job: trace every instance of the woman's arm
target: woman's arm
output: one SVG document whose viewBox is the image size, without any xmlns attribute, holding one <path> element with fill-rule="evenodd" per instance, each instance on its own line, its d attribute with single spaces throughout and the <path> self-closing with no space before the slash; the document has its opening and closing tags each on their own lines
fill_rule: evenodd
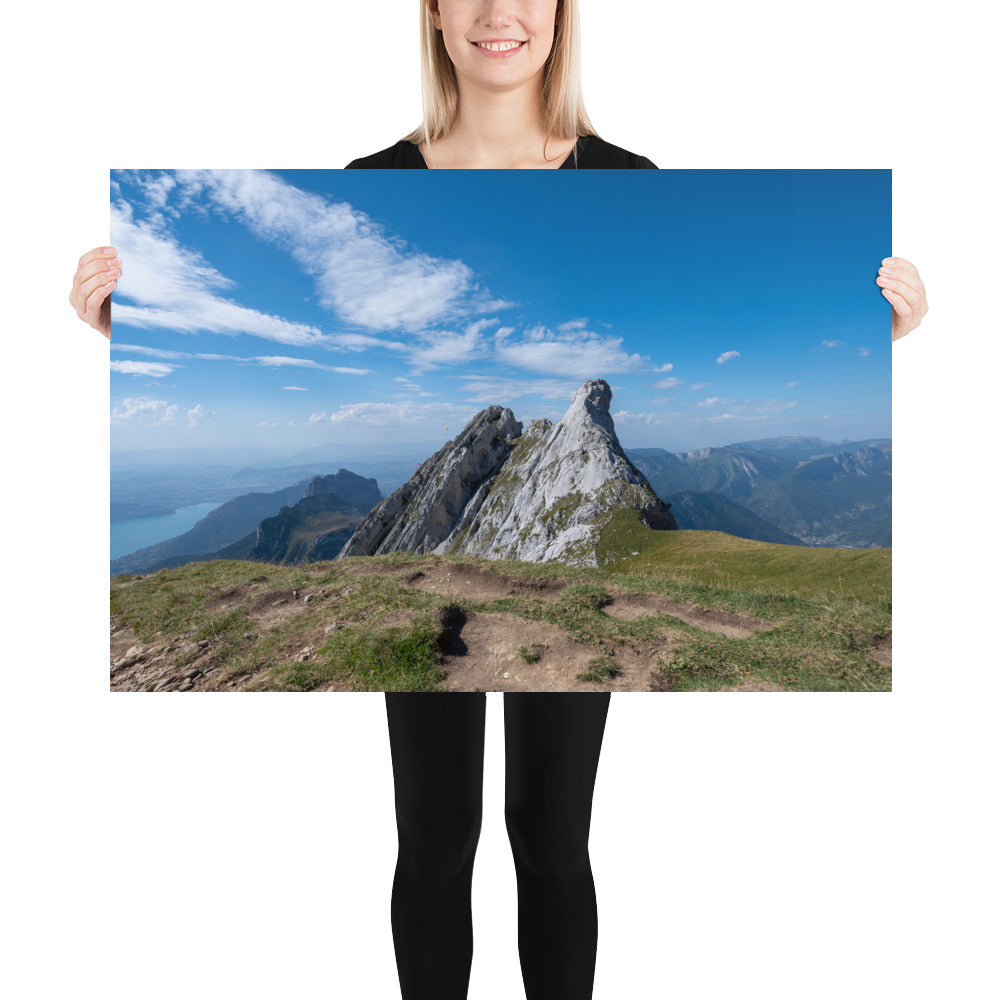
<svg viewBox="0 0 1000 1000">
<path fill-rule="evenodd" d="M 892 341 L 896 341 L 916 328 L 928 311 L 925 289 L 915 266 L 907 260 L 896 257 L 890 257 L 883 260 L 875 282 L 881 287 L 882 293 L 892 306 Z"/>
<path fill-rule="evenodd" d="M 99 247 L 91 250 L 80 258 L 71 289 L 69 300 L 79 318 L 101 332 L 106 338 L 111 339 L 110 295 L 114 288 L 121 273 L 121 264 L 114 247 Z"/>
</svg>

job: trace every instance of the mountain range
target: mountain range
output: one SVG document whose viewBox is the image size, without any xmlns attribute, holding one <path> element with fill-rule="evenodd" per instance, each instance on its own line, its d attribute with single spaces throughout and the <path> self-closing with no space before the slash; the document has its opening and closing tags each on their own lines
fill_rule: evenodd
<svg viewBox="0 0 1000 1000">
<path fill-rule="evenodd" d="M 493 559 L 593 563 L 601 527 L 613 507 L 634 507 L 648 526 L 661 529 L 714 530 L 744 538 L 781 544 L 855 548 L 891 546 L 891 440 L 883 439 L 836 443 L 813 437 L 781 437 L 677 453 L 658 448 L 622 449 L 610 411 L 611 389 L 602 379 L 581 386 L 561 421 L 533 420 L 525 430 L 510 409 L 497 405 L 484 409 L 388 497 L 384 499 L 376 481 L 343 469 L 334 475 L 313 476 L 271 493 L 246 493 L 220 505 L 184 534 L 111 561 L 111 574 L 152 572 L 159 568 L 212 559 L 245 559 L 274 563 L 294 563 L 397 551 L 469 554 Z"/>
</svg>

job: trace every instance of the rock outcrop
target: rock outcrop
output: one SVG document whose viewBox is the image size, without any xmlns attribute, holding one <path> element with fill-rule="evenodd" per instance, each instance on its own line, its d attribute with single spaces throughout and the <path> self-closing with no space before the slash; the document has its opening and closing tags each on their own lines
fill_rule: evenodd
<svg viewBox="0 0 1000 1000">
<path fill-rule="evenodd" d="M 509 409 L 491 406 L 477 414 L 456 439 L 447 444 L 421 466 L 408 482 L 375 507 L 361 524 L 341 553 L 341 557 L 396 552 L 426 553 L 434 550 L 451 534 L 473 495 L 496 474 L 509 456 L 522 427 Z"/>
<path fill-rule="evenodd" d="M 324 476 L 315 476 L 309 481 L 302 498 L 307 498 L 324 494 L 334 494 L 364 512 L 369 511 L 381 501 L 382 497 L 376 479 L 363 477 L 342 468 L 336 474 Z"/>
<path fill-rule="evenodd" d="M 467 554 L 489 559 L 512 559 L 535 562 L 555 560 L 572 564 L 597 565 L 597 548 L 601 531 L 617 508 L 636 508 L 647 527 L 660 530 L 678 527 L 669 510 L 626 456 L 618 440 L 610 412 L 611 389 L 604 380 L 590 380 L 579 389 L 564 417 L 554 425 L 548 420 L 534 420 L 523 434 L 511 411 L 495 405 L 479 413 L 456 439 L 423 464 L 411 480 L 376 507 L 359 527 L 340 557 L 402 551 Z"/>
</svg>

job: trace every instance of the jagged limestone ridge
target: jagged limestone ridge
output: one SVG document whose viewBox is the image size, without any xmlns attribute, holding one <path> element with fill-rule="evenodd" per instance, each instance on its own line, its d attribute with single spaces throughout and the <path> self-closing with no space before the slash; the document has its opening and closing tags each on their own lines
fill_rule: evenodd
<svg viewBox="0 0 1000 1000">
<path fill-rule="evenodd" d="M 554 560 L 596 566 L 596 549 L 600 531 L 612 510 L 622 507 L 638 508 L 645 523 L 657 529 L 677 528 L 667 508 L 623 452 L 610 413 L 611 388 L 605 381 L 597 379 L 586 382 L 576 394 L 564 417 L 554 427 L 548 420 L 534 421 L 515 445 L 503 468 L 479 488 L 451 535 L 434 550 L 439 553 L 453 552 L 493 559 L 516 559 L 535 562 Z"/>
<path fill-rule="evenodd" d="M 456 439 L 449 442 L 422 465 L 409 481 L 376 506 L 363 521 L 340 554 L 340 558 L 358 555 L 372 555 L 398 551 L 424 553 L 434 549 L 449 536 L 472 498 L 484 482 L 492 478 L 508 457 L 522 427 L 509 409 L 494 405 L 485 409 L 475 416 Z"/>
</svg>

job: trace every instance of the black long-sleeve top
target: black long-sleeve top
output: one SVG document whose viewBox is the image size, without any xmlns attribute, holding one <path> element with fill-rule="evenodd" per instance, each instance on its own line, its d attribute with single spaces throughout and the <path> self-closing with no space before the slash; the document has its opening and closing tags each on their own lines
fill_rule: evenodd
<svg viewBox="0 0 1000 1000">
<path fill-rule="evenodd" d="M 650 160 L 607 142 L 596 136 L 581 136 L 567 159 L 560 165 L 559 169 L 657 169 L 655 164 Z M 353 160 L 347 165 L 347 169 L 428 169 L 417 144 L 402 139 L 391 146 L 371 155 Z"/>
</svg>

